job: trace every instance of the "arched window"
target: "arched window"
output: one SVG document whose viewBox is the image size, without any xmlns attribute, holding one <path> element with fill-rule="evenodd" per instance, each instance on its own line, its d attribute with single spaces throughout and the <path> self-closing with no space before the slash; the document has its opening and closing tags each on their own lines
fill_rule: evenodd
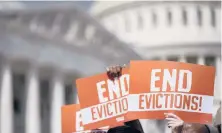
<svg viewBox="0 0 222 133">
<path fill-rule="evenodd" d="M 13 117 L 14 115 L 13 120 L 14 132 L 24 132 L 25 130 L 25 116 L 26 98 L 26 86 L 25 88 L 26 83 L 26 79 L 25 74 L 18 73 L 14 73 L 13 71 L 12 77 L 13 85 L 12 83 L 13 89 L 13 108 L 14 110 Z"/>
<path fill-rule="evenodd" d="M 130 20 L 129 20 L 127 15 L 126 14 L 124 20 L 125 26 L 125 30 L 126 32 L 130 32 Z"/>
<path fill-rule="evenodd" d="M 53 25 L 52 25 L 54 22 L 57 15 L 58 14 L 54 14 L 49 12 L 50 13 L 47 13 L 43 15 L 42 16 L 42 20 L 40 20 L 41 22 L 41 26 L 42 26 L 47 30 L 53 29 L 52 28 Z"/>
<path fill-rule="evenodd" d="M 210 66 L 215 66 L 216 64 L 216 60 L 214 56 L 207 56 L 205 59 L 205 65 Z"/>
<path fill-rule="evenodd" d="M 72 27 L 73 25 L 76 21 L 71 18 L 72 17 L 66 16 L 64 15 L 61 20 L 58 21 L 61 21 L 57 24 L 60 24 L 58 26 L 60 27 L 60 31 L 59 31 L 61 35 L 63 35 L 67 33 L 67 31 L 70 31 L 70 29 L 74 28 Z M 61 18 L 56 18 L 59 19 Z M 62 26 L 59 26 L 60 25 Z"/>
<path fill-rule="evenodd" d="M 157 24 L 157 16 L 155 12 L 153 11 L 151 11 L 151 16 L 152 16 L 151 20 L 152 18 L 152 23 L 155 28 Z"/>
<path fill-rule="evenodd" d="M 211 24 L 214 28 L 216 25 L 216 20 L 215 9 L 213 8 L 210 9 L 211 13 Z"/>
<path fill-rule="evenodd" d="M 55 19 L 52 25 L 52 33 L 54 34 L 58 34 L 60 32 L 61 28 L 61 24 L 64 18 L 64 14 L 57 14 L 55 17 Z"/>
<path fill-rule="evenodd" d="M 50 123 L 50 118 L 51 102 L 51 96 L 50 81 L 47 79 L 40 79 L 39 83 L 40 89 L 40 107 L 41 123 L 41 133 L 49 133 L 50 129 L 49 127 Z"/>
<path fill-rule="evenodd" d="M 171 24 L 172 26 L 172 12 L 168 10 L 167 13 L 167 17 L 169 27 Z"/>
<path fill-rule="evenodd" d="M 171 56 L 173 57 L 168 57 L 167 60 L 170 61 L 178 61 L 178 57 Z"/>
<path fill-rule="evenodd" d="M 187 62 L 190 63 L 197 64 L 197 57 L 195 56 L 188 56 L 186 59 Z"/>
<path fill-rule="evenodd" d="M 25 98 L 24 100 L 25 94 L 25 76 L 26 75 L 22 74 L 13 73 L 13 86 L 14 100 L 13 98 L 14 102 L 14 113 L 20 115 L 22 112 L 23 110 L 24 112 L 23 107 L 26 106 L 22 104 L 25 104 Z"/>
<path fill-rule="evenodd" d="M 144 25 L 143 20 L 143 19 L 139 11 L 138 13 L 138 29 L 142 29 L 143 27 L 143 23 Z"/>
<path fill-rule="evenodd" d="M 199 26 L 202 26 L 202 12 L 199 6 L 197 9 L 197 18 L 198 18 L 197 22 Z"/>
<path fill-rule="evenodd" d="M 183 25 L 185 25 L 186 27 L 187 23 L 187 11 L 184 9 L 186 8 L 182 8 L 182 13 Z"/>
<path fill-rule="evenodd" d="M 65 86 L 65 94 L 64 92 L 65 96 L 65 102 L 68 106 L 68 104 L 73 104 L 74 102 L 74 92 L 73 85 L 72 84 L 68 84 L 66 85 Z"/>
</svg>

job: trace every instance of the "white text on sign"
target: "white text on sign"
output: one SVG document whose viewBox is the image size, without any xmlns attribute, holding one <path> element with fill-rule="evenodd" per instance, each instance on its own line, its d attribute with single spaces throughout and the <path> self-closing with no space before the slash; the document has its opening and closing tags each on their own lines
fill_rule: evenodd
<svg viewBox="0 0 222 133">
<path fill-rule="evenodd" d="M 89 130 L 83 131 L 84 130 L 82 120 L 81 112 L 79 111 L 77 111 L 76 114 L 76 132 L 74 133 L 106 133 L 106 132 L 105 128 L 108 128 L 110 126 L 106 127 L 103 129 L 96 130 L 90 131 Z"/>
<path fill-rule="evenodd" d="M 160 92 L 158 91 L 166 92 L 168 84 L 170 85 L 170 91 L 175 92 L 175 91 L 182 92 L 189 92 L 191 90 L 192 82 L 192 72 L 188 70 L 179 70 L 173 69 L 171 74 L 168 69 L 162 69 L 164 70 L 158 69 L 153 69 L 151 72 L 151 78 L 150 91 L 153 92 Z M 162 86 L 158 86 L 158 87 L 154 84 L 161 78 L 162 78 Z M 158 75 L 156 74 L 161 74 L 162 72 L 163 77 L 156 76 Z M 186 87 L 184 87 L 184 80 L 186 80 Z M 177 85 L 177 89 L 176 91 L 176 87 Z"/>
<path fill-rule="evenodd" d="M 152 69 L 151 73 L 150 90 L 151 93 L 144 94 L 140 94 L 139 97 L 139 109 L 146 109 L 144 110 L 151 109 L 181 109 L 197 111 L 201 111 L 202 102 L 202 98 L 203 99 L 201 95 L 193 95 L 188 93 L 191 91 L 192 85 L 192 72 L 189 70 L 183 70 L 171 69 L 173 70 L 165 69 Z M 159 84 L 156 83 L 159 82 Z M 163 76 L 158 76 L 161 75 Z"/>
<path fill-rule="evenodd" d="M 128 104 L 127 97 L 124 96 L 127 96 L 129 93 L 129 74 L 123 74 L 119 79 L 119 80 L 112 81 L 112 80 L 101 81 L 96 84 L 97 88 L 98 95 L 100 103 L 100 104 L 91 108 L 92 118 L 94 120 L 98 120 L 108 118 L 115 116 L 116 116 L 125 112 L 128 110 Z"/>
</svg>

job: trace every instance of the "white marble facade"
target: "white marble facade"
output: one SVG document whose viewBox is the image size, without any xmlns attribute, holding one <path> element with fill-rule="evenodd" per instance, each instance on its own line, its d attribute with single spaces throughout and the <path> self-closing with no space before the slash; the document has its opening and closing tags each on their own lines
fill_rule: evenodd
<svg viewBox="0 0 222 133">
<path fill-rule="evenodd" d="M 132 50 L 126 46 L 114 36 L 106 30 L 95 20 L 85 13 L 74 7 L 59 7 L 53 7 L 43 10 L 32 10 L 6 11 L 0 15 L 0 80 L 0 133 L 61 133 L 61 105 L 78 103 L 77 95 L 75 85 L 75 79 L 105 71 L 105 67 L 111 64 L 119 64 L 122 62 L 127 62 L 131 59 L 139 59 L 140 57 Z"/>
</svg>

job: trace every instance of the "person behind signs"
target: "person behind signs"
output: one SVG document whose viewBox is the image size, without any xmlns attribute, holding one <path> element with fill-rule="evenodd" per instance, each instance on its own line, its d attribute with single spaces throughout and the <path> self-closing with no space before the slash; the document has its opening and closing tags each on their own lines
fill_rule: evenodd
<svg viewBox="0 0 222 133">
<path fill-rule="evenodd" d="M 125 126 L 121 126 L 109 129 L 107 133 L 132 133 L 130 132 L 135 133 L 144 133 L 142 126 L 139 120 L 138 119 L 136 120 L 129 121 L 124 123 Z M 125 64 L 122 68 L 122 66 L 111 66 L 107 68 L 107 77 L 108 75 L 109 79 L 114 80 L 115 78 L 119 78 L 120 77 L 122 73 L 121 72 L 123 67 L 125 67 Z"/>
<path fill-rule="evenodd" d="M 221 101 L 220 103 L 220 107 L 219 107 L 215 116 L 214 125 L 216 125 L 217 128 L 220 133 L 221 133 L 221 117 L 222 119 L 221 114 Z"/>
<path fill-rule="evenodd" d="M 165 113 L 166 120 L 168 121 L 168 127 L 172 129 L 172 133 L 220 133 L 220 131 L 215 127 L 211 125 L 207 125 L 196 123 L 184 123 L 184 121 L 176 115 L 172 113 Z"/>
</svg>

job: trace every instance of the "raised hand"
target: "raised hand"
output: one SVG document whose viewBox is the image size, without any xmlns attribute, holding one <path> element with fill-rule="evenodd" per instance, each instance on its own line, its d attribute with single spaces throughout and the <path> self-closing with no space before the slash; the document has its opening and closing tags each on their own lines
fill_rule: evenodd
<svg viewBox="0 0 222 133">
<path fill-rule="evenodd" d="M 172 113 L 166 113 L 164 114 L 166 118 L 167 121 L 168 119 L 168 127 L 173 128 L 171 129 L 175 129 L 175 128 L 183 125 L 184 123 L 184 122 L 181 118 L 176 115 Z"/>
<path fill-rule="evenodd" d="M 114 66 L 111 66 L 106 68 L 108 77 L 109 77 L 109 79 L 113 80 L 120 77 L 122 74 L 122 69 L 123 67 L 124 69 L 125 65 L 123 66 L 118 65 Z"/>
</svg>

